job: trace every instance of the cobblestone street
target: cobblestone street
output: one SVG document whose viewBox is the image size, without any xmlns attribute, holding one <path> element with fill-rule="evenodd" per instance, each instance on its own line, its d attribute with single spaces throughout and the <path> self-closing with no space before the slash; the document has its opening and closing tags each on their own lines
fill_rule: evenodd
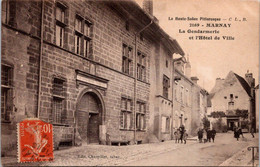
<svg viewBox="0 0 260 167">
<path fill-rule="evenodd" d="M 177 144 L 173 141 L 168 141 L 159 143 L 135 145 L 123 146 L 88 145 L 80 147 L 73 147 L 73 148 L 55 151 L 55 157 L 54 162 L 44 163 L 31 163 L 21 164 L 25 166 L 35 165 L 40 166 L 90 166 L 121 165 L 196 165 L 219 165 L 242 149 L 250 145 L 257 145 L 258 138 L 252 138 L 250 134 L 244 134 L 245 138 L 239 142 L 235 140 L 232 133 L 228 133 L 224 134 L 217 134 L 216 143 L 199 143 L 194 140 L 189 140 L 187 144 Z M 1 163 L 7 166 L 17 166 L 17 163 L 7 163 L 5 158 L 3 158 Z M 251 156 L 251 152 L 248 151 L 244 153 Z M 227 165 L 232 165 L 232 161 Z"/>
</svg>

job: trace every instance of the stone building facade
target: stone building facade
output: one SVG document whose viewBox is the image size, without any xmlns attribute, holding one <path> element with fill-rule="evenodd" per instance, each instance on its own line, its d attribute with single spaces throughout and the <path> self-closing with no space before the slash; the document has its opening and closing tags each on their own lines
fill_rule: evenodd
<svg viewBox="0 0 260 167">
<path fill-rule="evenodd" d="M 173 102 L 174 108 L 173 116 L 174 120 L 173 121 L 173 131 L 175 131 L 182 125 L 184 125 L 186 130 L 188 134 L 195 135 L 197 134 L 198 129 L 203 127 L 202 120 L 206 114 L 207 110 L 207 98 L 208 94 L 207 91 L 202 88 L 197 84 L 198 78 L 196 77 L 191 77 L 191 65 L 188 58 L 182 57 L 174 60 L 174 84 L 173 88 L 174 98 Z"/>
<path fill-rule="evenodd" d="M 246 73 L 244 78 L 231 71 L 230 71 L 225 79 L 217 78 L 216 83 L 214 87 L 210 93 L 209 98 L 210 105 L 208 115 L 211 121 L 211 124 L 214 124 L 217 120 L 221 119 L 224 129 L 222 130 L 232 130 L 236 127 L 241 127 L 244 129 L 249 129 L 253 126 L 255 130 L 255 105 L 254 100 L 255 102 L 254 87 L 254 79 L 251 72 Z"/>
<path fill-rule="evenodd" d="M 16 123 L 26 118 L 38 118 L 54 125 L 54 133 L 55 149 L 64 144 L 77 145 L 92 143 L 122 142 L 128 144 L 149 142 L 148 135 L 156 135 L 160 140 L 162 131 L 161 122 L 165 120 L 162 116 L 169 118 L 173 107 L 170 87 L 173 83 L 172 74 L 172 54 L 184 54 L 177 41 L 169 37 L 158 25 L 158 21 L 151 13 L 152 9 L 144 11 L 133 1 L 56 1 L 52 0 L 40 1 L 23 1 L 3 0 L 2 5 L 2 41 L 1 103 L 2 126 L 1 137 L 2 155 L 16 148 Z M 162 138 L 169 139 L 170 134 L 166 131 Z"/>
</svg>

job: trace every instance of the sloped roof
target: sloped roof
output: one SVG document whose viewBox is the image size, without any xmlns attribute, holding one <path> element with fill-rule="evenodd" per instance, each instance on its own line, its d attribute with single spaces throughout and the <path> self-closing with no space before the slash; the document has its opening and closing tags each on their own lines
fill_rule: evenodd
<svg viewBox="0 0 260 167">
<path fill-rule="evenodd" d="M 122 17 L 127 17 L 127 19 L 131 19 L 136 21 L 136 23 L 140 25 L 140 30 L 146 26 L 150 23 L 152 23 L 146 30 L 147 34 L 149 30 L 149 35 L 153 36 L 157 39 L 161 39 L 163 43 L 169 50 L 181 55 L 184 56 L 184 52 L 179 44 L 176 39 L 174 39 L 167 34 L 159 25 L 156 21 L 155 17 L 150 15 L 145 11 L 133 0 L 104 0 L 103 2 L 105 3 L 117 12 L 119 12 Z"/>
<path fill-rule="evenodd" d="M 208 95 L 207 98 L 207 107 L 211 107 L 212 106 L 211 99 L 214 97 L 215 93 L 212 93 Z"/>
<path fill-rule="evenodd" d="M 244 89 L 251 98 L 251 89 L 247 82 L 245 81 L 246 80 L 237 74 L 235 72 L 234 74 Z"/>
<path fill-rule="evenodd" d="M 230 78 L 231 76 L 235 76 L 243 88 L 247 93 L 250 98 L 251 96 L 251 89 L 249 85 L 244 78 L 240 76 L 232 71 L 230 71 L 226 78 L 225 78 L 223 83 L 221 83 L 222 86 L 223 84 L 225 88 L 225 85 L 229 77 Z M 222 87 L 223 88 L 219 88 L 218 91 L 210 91 L 213 93 L 210 93 L 207 99 L 208 107 L 211 107 L 212 103 L 211 104 L 211 99 L 214 97 L 215 93 L 224 88 Z"/>
</svg>

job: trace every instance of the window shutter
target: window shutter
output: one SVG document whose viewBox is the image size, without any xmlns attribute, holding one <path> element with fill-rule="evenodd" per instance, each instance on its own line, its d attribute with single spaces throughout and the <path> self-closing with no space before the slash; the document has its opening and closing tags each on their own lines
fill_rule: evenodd
<svg viewBox="0 0 260 167">
<path fill-rule="evenodd" d="M 122 110 L 120 113 L 120 128 L 124 128 L 124 116 Z"/>
<path fill-rule="evenodd" d="M 126 129 L 130 129 L 131 127 L 131 113 L 126 113 Z"/>
</svg>

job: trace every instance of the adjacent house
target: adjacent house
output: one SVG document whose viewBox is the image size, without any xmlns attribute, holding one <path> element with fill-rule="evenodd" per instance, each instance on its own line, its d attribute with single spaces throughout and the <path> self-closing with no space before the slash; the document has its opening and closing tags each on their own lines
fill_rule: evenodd
<svg viewBox="0 0 260 167">
<path fill-rule="evenodd" d="M 245 79 L 232 71 L 230 71 L 225 79 L 217 78 L 216 83 L 214 87 L 211 91 L 209 95 L 209 100 L 210 102 L 208 116 L 211 121 L 211 126 L 220 130 L 232 130 L 236 127 L 241 127 L 246 129 L 250 129 L 251 127 L 255 129 L 255 119 L 254 86 L 255 82 L 252 73 L 247 72 L 245 75 Z"/>
<path fill-rule="evenodd" d="M 207 108 L 207 100 L 208 92 L 197 84 L 198 78 L 196 77 L 191 77 L 191 65 L 188 58 L 182 57 L 174 59 L 174 81 L 173 92 L 174 96 L 173 103 L 174 108 L 173 117 L 173 131 L 175 131 L 182 125 L 184 125 L 186 130 L 188 134 L 195 135 L 197 134 L 198 129 L 203 127 L 202 119 L 206 116 Z"/>
</svg>

